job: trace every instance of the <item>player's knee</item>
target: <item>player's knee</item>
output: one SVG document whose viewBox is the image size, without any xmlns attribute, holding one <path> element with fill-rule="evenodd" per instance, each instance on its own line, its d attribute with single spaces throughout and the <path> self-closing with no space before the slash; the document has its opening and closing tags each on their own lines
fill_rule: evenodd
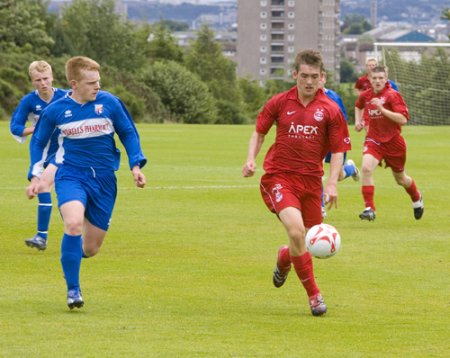
<svg viewBox="0 0 450 358">
<path fill-rule="evenodd" d="M 394 176 L 396 183 L 401 186 L 405 187 L 405 188 L 410 186 L 411 182 L 410 178 L 405 175 L 398 175 Z"/>
<path fill-rule="evenodd" d="M 372 167 L 364 163 L 363 163 L 361 167 L 361 172 L 364 177 L 368 177 L 372 175 L 373 170 Z"/>
<path fill-rule="evenodd" d="M 53 185 L 53 181 L 51 181 L 44 179 L 41 178 L 40 182 L 39 180 L 38 191 L 39 193 L 50 192 L 52 189 Z"/>
<path fill-rule="evenodd" d="M 77 218 L 64 218 L 64 220 L 65 232 L 70 235 L 76 236 L 77 235 L 81 235 L 83 226 L 83 222 L 82 218 L 81 220 Z"/>
<path fill-rule="evenodd" d="M 300 246 L 303 242 L 304 244 L 304 239 L 306 232 L 304 228 L 298 227 L 293 227 L 288 230 L 288 235 L 291 240 L 296 246 Z"/>
<path fill-rule="evenodd" d="M 88 258 L 95 256 L 99 251 L 99 248 L 91 247 L 83 247 L 83 257 Z"/>
</svg>

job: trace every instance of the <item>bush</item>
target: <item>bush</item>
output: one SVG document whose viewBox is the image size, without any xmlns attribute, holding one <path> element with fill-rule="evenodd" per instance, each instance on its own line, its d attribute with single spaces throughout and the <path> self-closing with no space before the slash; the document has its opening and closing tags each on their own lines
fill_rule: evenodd
<svg viewBox="0 0 450 358">
<path fill-rule="evenodd" d="M 12 113 L 17 106 L 21 97 L 23 96 L 23 93 L 16 87 L 10 83 L 0 78 L 0 106 L 7 112 Z"/>
<path fill-rule="evenodd" d="M 219 100 L 216 102 L 218 110 L 218 118 L 215 123 L 218 124 L 243 124 L 246 122 L 246 118 L 240 111 L 237 105 L 233 102 L 225 100 Z"/>
<path fill-rule="evenodd" d="M 217 119 L 217 109 L 215 105 L 215 100 L 209 92 L 207 86 L 195 75 L 190 72 L 183 66 L 173 61 L 166 62 L 156 62 L 141 72 L 141 80 L 158 94 L 163 104 L 170 114 L 171 119 L 176 122 L 185 123 L 215 123 Z"/>
</svg>

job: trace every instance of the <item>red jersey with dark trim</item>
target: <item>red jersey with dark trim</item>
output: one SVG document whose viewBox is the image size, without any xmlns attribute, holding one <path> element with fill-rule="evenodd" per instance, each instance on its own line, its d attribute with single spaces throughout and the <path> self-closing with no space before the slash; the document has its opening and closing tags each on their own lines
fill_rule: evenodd
<svg viewBox="0 0 450 358">
<path fill-rule="evenodd" d="M 409 119 L 409 115 L 407 107 L 400 93 L 391 88 L 391 86 L 387 83 L 385 88 L 379 93 L 375 94 L 372 89 L 367 90 L 361 93 L 355 104 L 356 108 L 365 109 L 363 114 L 365 122 L 369 123 L 367 136 L 377 142 L 382 143 L 388 142 L 393 138 L 401 133 L 401 125 L 382 115 L 375 105 L 371 104 L 370 101 L 374 98 L 379 98 L 383 103 L 383 107 L 389 110 L 404 115 L 408 121 Z"/>
<path fill-rule="evenodd" d="M 274 96 L 266 104 L 257 117 L 256 126 L 256 132 L 266 135 L 274 123 L 277 125 L 275 142 L 270 148 L 266 155 L 263 167 L 267 173 L 290 172 L 307 175 L 323 176 L 323 159 L 330 149 L 332 153 L 345 152 L 351 149 L 350 139 L 347 124 L 337 104 L 327 97 L 323 90 L 319 89 L 314 99 L 306 107 L 298 100 L 298 90 L 296 86 L 289 90 Z"/>
<path fill-rule="evenodd" d="M 355 83 L 354 88 L 361 91 L 364 91 L 372 88 L 370 81 L 367 74 L 358 78 L 356 82 Z"/>
</svg>

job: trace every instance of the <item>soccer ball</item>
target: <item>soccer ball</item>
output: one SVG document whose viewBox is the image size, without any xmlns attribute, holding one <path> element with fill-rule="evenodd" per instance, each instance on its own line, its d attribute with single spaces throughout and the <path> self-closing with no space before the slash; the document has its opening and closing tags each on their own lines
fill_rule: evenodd
<svg viewBox="0 0 450 358">
<path fill-rule="evenodd" d="M 336 228 L 331 225 L 322 223 L 314 226 L 308 231 L 305 240 L 307 249 L 310 253 L 314 257 L 323 259 L 331 257 L 335 255 L 339 251 L 341 243 L 340 235 L 336 229 Z"/>
</svg>

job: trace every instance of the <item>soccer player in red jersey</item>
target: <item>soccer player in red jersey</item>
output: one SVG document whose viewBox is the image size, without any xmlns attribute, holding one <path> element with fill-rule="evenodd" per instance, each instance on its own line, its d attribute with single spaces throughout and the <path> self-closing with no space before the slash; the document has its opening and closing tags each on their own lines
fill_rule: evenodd
<svg viewBox="0 0 450 358">
<path fill-rule="evenodd" d="M 304 50 L 297 54 L 294 65 L 293 77 L 296 81 L 296 86 L 285 92 L 276 95 L 269 100 L 257 117 L 255 130 L 250 139 L 247 160 L 242 170 L 243 177 L 253 176 L 256 169 L 256 159 L 266 135 L 274 124 L 276 125 L 276 138 L 266 155 L 263 165 L 265 172 L 261 179 L 260 189 L 262 197 L 269 210 L 275 213 L 286 229 L 289 240 L 289 246 L 283 246 L 279 249 L 277 262 L 273 275 L 273 282 L 276 287 L 282 287 L 293 264 L 297 275 L 307 293 L 312 314 L 316 316 L 324 314 L 327 309 L 314 277 L 312 257 L 306 249 L 305 240 L 306 231 L 313 226 L 322 222 L 321 206 L 322 190 L 323 159 L 330 149 L 332 153 L 329 178 L 324 190 L 326 200 L 330 208 L 337 205 L 337 182 L 342 166 L 344 152 L 351 149 L 349 134 L 346 122 L 337 104 L 327 97 L 321 87 L 324 75 L 323 61 L 320 52 L 313 50 Z"/>
<path fill-rule="evenodd" d="M 373 172 L 383 159 L 387 166 L 391 167 L 394 178 L 399 185 L 403 186 L 413 202 L 414 216 L 417 220 L 423 216 L 424 206 L 421 194 L 418 190 L 413 179 L 405 174 L 406 152 L 406 143 L 401 134 L 401 126 L 408 122 L 408 110 L 401 95 L 387 84 L 387 76 L 385 67 L 379 66 L 372 69 L 370 76 L 371 88 L 361 93 L 355 104 L 355 131 L 361 131 L 364 127 L 364 122 L 368 119 L 370 123 L 364 144 L 362 164 L 362 192 L 366 209 L 359 215 L 361 219 L 371 221 L 375 220 L 374 187 Z"/>
<path fill-rule="evenodd" d="M 368 57 L 365 62 L 366 68 L 366 73 L 360 77 L 359 77 L 355 83 L 354 87 L 358 95 L 362 92 L 366 90 L 371 88 L 369 77 L 371 70 L 377 66 L 378 62 L 377 58 L 373 57 Z"/>
<path fill-rule="evenodd" d="M 378 62 L 377 58 L 373 57 L 368 57 L 366 60 L 366 72 L 363 76 L 359 77 L 355 83 L 354 87 L 358 95 L 362 92 L 368 89 L 372 88 L 370 81 L 370 74 L 372 69 L 378 66 Z M 398 87 L 396 83 L 394 81 L 387 79 L 389 80 L 387 80 L 393 89 L 398 91 Z M 386 75 L 387 73 L 387 68 L 386 70 Z"/>
</svg>

